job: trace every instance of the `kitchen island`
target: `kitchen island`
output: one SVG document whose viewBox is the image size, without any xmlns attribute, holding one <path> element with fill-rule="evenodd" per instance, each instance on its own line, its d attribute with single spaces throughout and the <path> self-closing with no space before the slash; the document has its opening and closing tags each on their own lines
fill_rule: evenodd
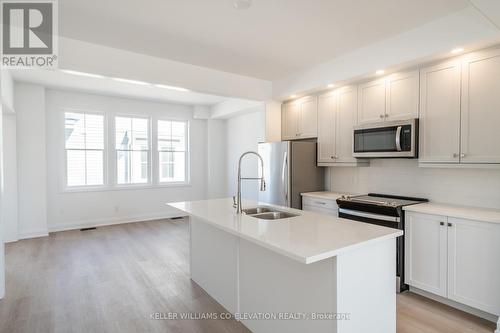
<svg viewBox="0 0 500 333">
<path fill-rule="evenodd" d="M 168 204 L 190 216 L 190 266 L 191 278 L 216 300 L 253 332 L 337 332 L 342 333 L 367 332 L 396 333 L 396 252 L 395 239 L 403 233 L 399 230 L 362 223 L 320 214 L 243 200 L 243 208 L 262 207 L 298 215 L 294 217 L 275 220 L 268 220 L 244 214 L 237 214 L 230 198 L 174 203 Z"/>
</svg>

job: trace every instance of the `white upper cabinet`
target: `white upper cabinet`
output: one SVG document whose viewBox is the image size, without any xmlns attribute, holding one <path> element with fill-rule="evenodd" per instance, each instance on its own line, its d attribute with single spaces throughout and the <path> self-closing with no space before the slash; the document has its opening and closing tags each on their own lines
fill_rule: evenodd
<svg viewBox="0 0 500 333">
<path fill-rule="evenodd" d="M 330 163 L 334 162 L 336 153 L 335 146 L 335 142 L 337 123 L 337 92 L 331 92 L 331 93 L 319 96 L 318 101 L 318 163 Z"/>
<path fill-rule="evenodd" d="M 308 96 L 295 101 L 283 104 L 282 111 L 282 140 L 289 140 L 311 138 L 317 137 L 317 96 Z"/>
<path fill-rule="evenodd" d="M 318 102 L 316 96 L 314 96 L 303 99 L 300 104 L 300 116 L 298 125 L 299 131 L 298 136 L 301 138 L 312 138 L 317 137 Z"/>
<path fill-rule="evenodd" d="M 419 114 L 419 71 L 409 71 L 411 72 L 397 73 L 386 78 L 386 107 L 385 120 L 402 120 L 414 118 L 418 118 Z"/>
<path fill-rule="evenodd" d="M 405 283 L 421 289 L 441 296 L 446 297 L 447 293 L 447 219 L 446 217 L 406 212 L 405 231 Z"/>
<path fill-rule="evenodd" d="M 460 154 L 460 94 L 461 72 L 459 61 L 453 61 L 421 69 L 420 76 L 420 144 L 419 161 L 425 163 L 458 163 Z"/>
<path fill-rule="evenodd" d="M 294 102 L 290 103 L 283 104 L 282 115 L 282 136 L 283 140 L 287 140 L 296 139 L 298 131 L 298 125 L 300 105 Z"/>
<path fill-rule="evenodd" d="M 448 298 L 456 301 L 496 315 L 500 314 L 500 284 L 497 279 L 500 275 L 500 261 L 499 257 L 500 251 L 500 225 L 495 223 L 489 223 L 453 218 L 449 217 L 448 222 Z"/>
<path fill-rule="evenodd" d="M 419 71 L 410 71 L 408 72 L 398 73 L 373 81 L 359 85 L 359 109 L 358 111 L 359 123 L 374 123 L 384 121 L 418 118 L 419 110 Z"/>
<path fill-rule="evenodd" d="M 359 162 L 352 156 L 353 150 L 353 128 L 357 123 L 357 105 L 358 99 L 356 86 L 341 87 L 338 91 L 337 123 L 337 127 L 335 139 L 336 153 L 336 163 L 354 163 Z"/>
<path fill-rule="evenodd" d="M 340 166 L 366 164 L 366 161 L 359 161 L 352 157 L 353 143 L 353 128 L 356 124 L 357 116 L 357 90 L 356 86 L 346 86 L 329 93 L 319 96 L 318 109 L 318 163 L 323 165 Z"/>
<path fill-rule="evenodd" d="M 462 101 L 461 105 L 462 109 L 461 118 L 461 163 L 500 163 L 500 49 L 490 51 L 477 53 L 465 58 L 462 68 Z"/>
<path fill-rule="evenodd" d="M 385 117 L 386 107 L 386 83 L 384 78 L 359 85 L 358 92 L 359 90 L 359 96 L 358 121 L 360 124 L 367 123 L 373 123 L 383 121 Z"/>
</svg>

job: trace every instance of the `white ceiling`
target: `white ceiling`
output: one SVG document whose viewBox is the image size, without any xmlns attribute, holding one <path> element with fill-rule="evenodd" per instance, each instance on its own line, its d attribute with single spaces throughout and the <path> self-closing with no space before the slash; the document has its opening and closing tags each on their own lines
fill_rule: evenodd
<svg viewBox="0 0 500 333">
<path fill-rule="evenodd" d="M 134 1 L 112 0 L 61 0 L 59 8 L 59 32 L 64 36 L 215 69 L 264 79 L 273 80 L 408 30 L 468 6 L 468 0 L 254 0 L 249 10 L 237 10 L 233 8 L 233 0 L 150 0 Z"/>
<path fill-rule="evenodd" d="M 219 96 L 199 93 L 192 91 L 179 91 L 160 88 L 150 85 L 141 85 L 116 81 L 110 78 L 94 78 L 71 74 L 55 70 L 33 69 L 14 69 L 10 71 L 15 81 L 34 83 L 54 88 L 74 90 L 107 95 L 154 100 L 154 101 L 176 103 L 190 105 L 199 105 L 212 106 L 223 102 L 232 101 L 239 101 L 246 102 L 246 100 L 233 99 Z"/>
</svg>

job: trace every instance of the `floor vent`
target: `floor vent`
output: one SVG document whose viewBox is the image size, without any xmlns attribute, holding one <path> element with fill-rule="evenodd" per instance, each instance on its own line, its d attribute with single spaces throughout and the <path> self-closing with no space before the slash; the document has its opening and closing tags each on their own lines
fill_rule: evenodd
<svg viewBox="0 0 500 333">
<path fill-rule="evenodd" d="M 94 227 L 89 227 L 91 228 L 83 228 L 79 230 L 81 231 L 86 231 L 95 230 L 98 228 Z"/>
</svg>

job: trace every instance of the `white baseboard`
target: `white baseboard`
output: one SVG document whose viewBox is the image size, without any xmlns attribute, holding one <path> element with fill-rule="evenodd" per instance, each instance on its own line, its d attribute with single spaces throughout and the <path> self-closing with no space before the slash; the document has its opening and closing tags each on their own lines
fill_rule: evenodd
<svg viewBox="0 0 500 333">
<path fill-rule="evenodd" d="M 86 228 L 98 227 L 111 225 L 140 222 L 162 219 L 166 219 L 185 216 L 185 214 L 177 212 L 158 212 L 160 213 L 148 214 L 142 214 L 123 217 L 116 217 L 90 220 L 80 221 L 62 224 L 57 224 L 49 225 L 48 230 L 50 232 L 54 232 L 72 230 Z"/>
<path fill-rule="evenodd" d="M 19 232 L 18 236 L 18 240 L 35 238 L 48 236 L 48 230 L 46 229 L 32 229 L 34 230 L 30 230 Z"/>
<path fill-rule="evenodd" d="M 410 286 L 410 292 L 417 294 L 436 301 L 476 316 L 492 322 L 496 323 L 499 318 L 498 316 L 483 311 L 454 301 L 425 291 L 414 287 Z M 496 333 L 500 333 L 498 327 Z"/>
</svg>

